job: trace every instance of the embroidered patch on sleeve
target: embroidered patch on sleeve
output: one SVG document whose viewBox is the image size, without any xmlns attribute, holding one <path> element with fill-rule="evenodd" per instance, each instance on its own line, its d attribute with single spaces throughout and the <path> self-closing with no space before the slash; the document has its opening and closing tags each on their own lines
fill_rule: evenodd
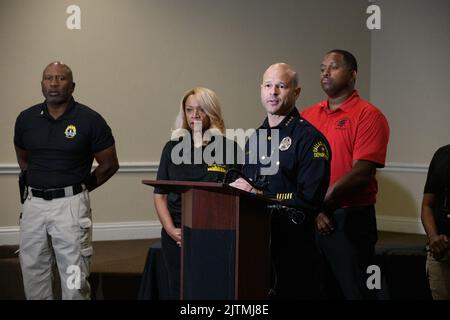
<svg viewBox="0 0 450 320">
<path fill-rule="evenodd" d="M 325 144 L 325 143 L 321 141 L 318 141 L 314 144 L 313 149 L 313 157 L 316 158 L 323 158 L 327 160 L 329 160 L 329 153 L 328 149 Z"/>
</svg>

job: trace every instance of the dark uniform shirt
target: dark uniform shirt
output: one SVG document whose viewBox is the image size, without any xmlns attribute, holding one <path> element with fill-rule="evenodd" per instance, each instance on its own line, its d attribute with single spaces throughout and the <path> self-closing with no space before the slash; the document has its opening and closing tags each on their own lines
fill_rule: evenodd
<svg viewBox="0 0 450 320">
<path fill-rule="evenodd" d="M 424 189 L 424 193 L 434 194 L 435 198 L 433 210 L 433 213 L 438 231 L 440 234 L 444 234 L 450 237 L 450 145 L 447 145 L 438 149 L 434 155 L 429 167 L 426 183 Z"/>
<path fill-rule="evenodd" d="M 284 209 L 280 210 L 271 210 L 271 255 L 274 274 L 272 295 L 278 299 L 315 299 L 318 295 L 317 289 L 316 268 L 317 253 L 314 244 L 314 218 L 320 210 L 329 184 L 331 155 L 327 140 L 317 129 L 299 115 L 295 107 L 284 120 L 276 127 L 270 128 L 267 117 L 262 126 L 256 132 L 259 138 L 264 137 L 257 149 L 252 148 L 252 136 L 246 146 L 246 160 L 243 171 L 246 176 L 257 182 L 259 176 L 263 173 L 262 169 L 271 165 L 262 163 L 269 158 L 278 168 L 277 173 L 265 176 L 267 184 L 263 189 L 264 195 L 281 200 L 282 205 L 297 209 L 296 213 L 291 215 L 292 211 Z M 265 142 L 268 155 L 259 151 Z M 276 133 L 278 129 L 279 141 L 276 141 Z M 275 153 L 278 148 L 278 160 Z M 267 138 L 265 134 L 267 129 Z"/>
<path fill-rule="evenodd" d="M 273 148 L 279 148 L 279 159 L 270 159 L 277 162 L 278 170 L 276 174 L 266 176 L 268 184 L 263 191 L 264 195 L 281 200 L 283 205 L 297 208 L 307 214 L 316 215 L 320 209 L 329 184 L 331 155 L 327 140 L 317 129 L 299 115 L 295 107 L 290 113 L 278 126 L 270 128 L 267 117 L 262 125 L 256 132 L 258 136 L 262 134 L 261 128 L 267 130 L 267 147 L 268 155 L 260 154 L 259 150 L 252 150 L 247 142 L 246 151 L 246 163 L 243 169 L 243 173 L 255 182 L 261 174 L 261 168 L 270 166 L 270 164 L 263 165 L 260 160 L 267 160 L 266 156 L 273 156 Z M 279 145 L 272 141 L 272 132 L 275 128 L 279 130 Z M 252 164 L 250 159 L 254 159 L 258 151 L 258 161 Z"/>
<path fill-rule="evenodd" d="M 227 171 L 232 168 L 238 168 L 237 161 L 239 149 L 236 143 L 221 136 L 213 136 L 209 145 L 217 138 L 224 139 L 221 160 L 208 164 L 204 161 L 200 164 L 194 164 L 194 147 L 192 142 L 187 159 L 190 159 L 190 163 L 186 163 L 174 164 L 171 157 L 173 148 L 183 140 L 171 141 L 167 142 L 163 149 L 157 175 L 157 180 L 191 181 L 210 182 L 223 182 Z M 175 226 L 179 227 L 181 224 L 181 194 L 173 192 L 168 192 L 161 188 L 155 187 L 154 193 L 161 194 L 167 194 L 167 198 L 168 208 Z M 226 163 L 227 147 L 230 148 L 230 144 L 234 149 L 234 155 L 232 163 Z M 203 153 L 208 146 L 202 146 Z M 180 156 L 186 156 L 181 151 Z M 214 151 L 211 155 L 215 156 Z"/>
<path fill-rule="evenodd" d="M 45 102 L 31 107 L 19 114 L 15 126 L 14 145 L 28 152 L 27 182 L 33 188 L 42 189 L 60 188 L 81 183 L 90 173 L 95 153 L 110 147 L 114 144 L 114 139 L 110 128 L 100 114 L 86 106 L 76 102 L 72 99 L 64 114 L 57 119 L 53 118 L 49 113 Z"/>
</svg>

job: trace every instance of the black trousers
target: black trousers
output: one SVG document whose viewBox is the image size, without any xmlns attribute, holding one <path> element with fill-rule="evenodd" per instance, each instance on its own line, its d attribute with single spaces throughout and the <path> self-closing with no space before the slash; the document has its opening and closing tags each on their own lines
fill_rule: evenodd
<svg viewBox="0 0 450 320">
<path fill-rule="evenodd" d="M 180 290 L 181 260 L 181 249 L 177 244 L 167 233 L 163 228 L 161 232 L 161 246 L 162 254 L 166 269 L 168 274 L 169 292 L 169 300 L 180 300 Z"/>
<path fill-rule="evenodd" d="M 306 300 L 319 298 L 318 267 L 317 269 L 318 257 L 318 251 L 314 239 L 314 226 L 312 218 L 307 218 L 303 223 L 299 224 L 294 223 L 286 214 L 278 213 L 273 213 L 272 217 L 271 232 L 271 249 L 273 273 L 273 288 L 271 294 L 271 299 L 299 299 Z"/>
<path fill-rule="evenodd" d="M 368 289 L 366 283 L 368 276 L 366 272 L 368 266 L 374 263 L 375 259 L 375 246 L 377 239 L 377 230 L 374 205 L 373 206 L 345 208 L 338 209 L 333 212 L 333 217 L 335 225 L 335 229 L 331 234 L 325 235 L 316 232 L 316 241 L 322 256 L 322 261 L 320 270 L 321 276 L 321 290 L 322 294 L 325 299 L 339 299 L 343 298 L 353 300 L 373 299 L 377 294 Z"/>
</svg>

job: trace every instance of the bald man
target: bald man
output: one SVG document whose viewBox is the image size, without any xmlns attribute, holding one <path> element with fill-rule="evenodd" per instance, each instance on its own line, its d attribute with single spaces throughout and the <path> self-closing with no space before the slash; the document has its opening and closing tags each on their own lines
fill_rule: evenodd
<svg viewBox="0 0 450 320">
<path fill-rule="evenodd" d="M 89 192 L 106 182 L 119 168 L 114 139 L 110 128 L 100 114 L 74 100 L 72 96 L 75 86 L 71 69 L 61 62 L 53 62 L 46 67 L 42 75 L 41 88 L 46 101 L 31 107 L 20 113 L 16 120 L 14 142 L 17 158 L 22 174 L 26 179 L 26 188 L 23 198 L 23 208 L 20 223 L 20 262 L 22 270 L 26 299 L 54 299 L 52 288 L 52 266 L 55 261 L 60 272 L 62 299 L 90 299 L 90 286 L 88 282 L 90 259 L 93 253 L 91 242 L 92 226 Z M 94 157 L 99 164 L 97 168 L 91 172 Z"/>
<path fill-rule="evenodd" d="M 261 103 L 268 114 L 263 123 L 256 131 L 257 139 L 250 138 L 246 148 L 246 160 L 243 170 L 244 175 L 251 180 L 253 185 L 241 178 L 230 185 L 246 191 L 261 194 L 279 201 L 281 205 L 272 210 L 271 243 L 274 277 L 271 298 L 278 299 L 310 299 L 318 297 L 318 288 L 315 273 L 316 250 L 314 244 L 314 220 L 320 209 L 329 183 L 331 154 L 328 142 L 321 133 L 300 116 L 295 105 L 301 90 L 298 82 L 297 73 L 292 66 L 284 63 L 277 63 L 270 66 L 264 73 L 261 88 Z M 260 141 L 256 147 L 252 145 L 252 141 Z M 277 170 L 271 170 L 274 165 Z"/>
</svg>

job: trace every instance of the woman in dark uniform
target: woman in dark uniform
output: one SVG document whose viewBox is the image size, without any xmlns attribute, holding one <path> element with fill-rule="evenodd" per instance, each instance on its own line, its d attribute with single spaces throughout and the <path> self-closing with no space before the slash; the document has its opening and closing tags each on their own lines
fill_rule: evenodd
<svg viewBox="0 0 450 320">
<path fill-rule="evenodd" d="M 225 149 L 234 148 L 235 156 L 238 150 L 235 143 L 224 138 L 225 128 L 218 99 L 215 93 L 207 88 L 197 87 L 186 92 L 181 101 L 180 110 L 175 123 L 176 128 L 172 133 L 171 140 L 167 142 L 163 150 L 157 175 L 158 180 L 199 181 L 210 182 L 222 182 L 228 169 L 235 165 L 226 163 Z M 161 242 L 163 257 L 169 276 L 169 287 L 171 299 L 180 299 L 180 248 L 182 240 L 181 235 L 181 194 L 167 191 L 155 187 L 154 194 L 154 201 L 157 213 L 163 228 L 161 232 Z"/>
</svg>

